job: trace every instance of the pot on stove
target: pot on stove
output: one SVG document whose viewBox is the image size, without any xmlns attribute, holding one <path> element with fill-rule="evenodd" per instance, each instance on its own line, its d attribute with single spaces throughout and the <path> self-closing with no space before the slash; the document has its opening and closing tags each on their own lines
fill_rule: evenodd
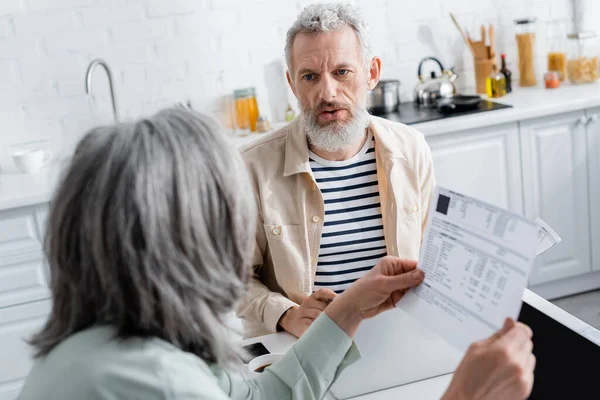
<svg viewBox="0 0 600 400">
<path fill-rule="evenodd" d="M 400 102 L 400 97 L 399 93 L 400 81 L 392 79 L 393 80 L 380 80 L 374 89 L 367 92 L 367 109 L 375 115 L 379 115 L 393 112 L 397 110 Z"/>
<path fill-rule="evenodd" d="M 452 69 L 446 70 L 438 59 L 434 57 L 426 57 L 420 61 L 418 71 L 419 83 L 416 85 L 414 93 L 414 101 L 419 107 L 430 108 L 436 107 L 439 99 L 455 97 L 456 89 L 454 82 L 459 76 Z M 440 76 L 436 75 L 435 71 L 431 71 L 429 79 L 424 79 L 422 72 L 423 64 L 429 60 L 436 62 L 440 70 Z"/>
</svg>

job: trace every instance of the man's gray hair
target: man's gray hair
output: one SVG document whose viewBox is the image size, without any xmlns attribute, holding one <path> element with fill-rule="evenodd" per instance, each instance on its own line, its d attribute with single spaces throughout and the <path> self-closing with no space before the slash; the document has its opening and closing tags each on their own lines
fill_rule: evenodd
<svg viewBox="0 0 600 400">
<path fill-rule="evenodd" d="M 288 30 L 286 40 L 285 51 L 286 61 L 289 69 L 291 66 L 291 49 L 295 38 L 298 33 L 306 33 L 315 34 L 339 30 L 349 25 L 355 31 L 360 43 L 362 52 L 367 66 L 371 60 L 371 49 L 368 24 L 363 20 L 358 9 L 349 4 L 339 3 L 318 3 L 306 6 L 300 13 L 290 29 Z"/>
<path fill-rule="evenodd" d="M 245 292 L 250 269 L 249 262 L 254 243 L 256 206 L 246 170 L 240 155 L 210 118 L 181 109 L 167 109 L 150 118 L 137 122 L 93 129 L 82 139 L 52 201 L 45 238 L 45 250 L 51 272 L 52 310 L 46 325 L 31 340 L 38 356 L 45 356 L 56 346 L 76 332 L 98 325 L 113 326 L 117 338 L 142 337 L 160 338 L 211 363 L 230 364 L 238 354 L 230 340 L 223 318 Z"/>
</svg>

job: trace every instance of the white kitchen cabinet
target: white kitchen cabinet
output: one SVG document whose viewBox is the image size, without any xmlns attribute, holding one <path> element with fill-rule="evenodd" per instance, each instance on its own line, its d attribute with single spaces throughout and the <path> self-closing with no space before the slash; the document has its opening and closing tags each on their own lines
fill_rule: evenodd
<svg viewBox="0 0 600 400">
<path fill-rule="evenodd" d="M 440 186 L 451 189 L 518 213 L 522 213 L 522 197 L 521 164 L 519 144 L 519 135 L 517 122 L 504 125 L 448 134 L 437 135 L 426 138 L 431 148 L 437 182 Z"/>
<path fill-rule="evenodd" d="M 0 309 L 0 400 L 12 400 L 16 398 L 27 375 L 33 363 L 32 349 L 25 341 L 41 328 L 45 322 L 51 306 L 51 300 L 44 300 Z"/>
<path fill-rule="evenodd" d="M 44 263 L 40 233 L 40 227 L 37 218 L 38 207 L 23 207 L 0 212 L 0 308 L 49 298 L 50 294 L 47 284 L 47 273 Z"/>
<path fill-rule="evenodd" d="M 42 235 L 47 205 L 41 205 L 16 208 L 0 211 L 0 400 L 14 400 L 32 364 L 31 348 L 25 341 L 44 324 L 50 309 L 51 302 L 46 263 L 42 250 Z"/>
<path fill-rule="evenodd" d="M 592 270 L 596 271 L 600 271 L 600 108 L 587 110 L 587 128 L 589 175 L 590 203 L 590 222 L 592 250 Z"/>
<path fill-rule="evenodd" d="M 521 122 L 520 127 L 523 176 L 524 207 L 525 215 L 530 218 L 540 217 L 553 227 L 562 238 L 562 242 L 539 257 L 530 274 L 529 285 L 535 285 L 567 278 L 591 272 L 588 179 L 588 164 L 586 126 L 586 119 L 584 111 L 579 111 Z"/>
</svg>

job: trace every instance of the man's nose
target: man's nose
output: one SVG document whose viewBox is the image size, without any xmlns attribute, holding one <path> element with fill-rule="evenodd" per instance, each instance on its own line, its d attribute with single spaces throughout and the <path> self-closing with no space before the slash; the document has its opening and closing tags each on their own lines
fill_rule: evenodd
<svg viewBox="0 0 600 400">
<path fill-rule="evenodd" d="M 322 101 L 327 102 L 333 102 L 336 100 L 337 90 L 337 82 L 332 76 L 326 75 L 321 79 L 320 86 L 320 97 Z"/>
</svg>

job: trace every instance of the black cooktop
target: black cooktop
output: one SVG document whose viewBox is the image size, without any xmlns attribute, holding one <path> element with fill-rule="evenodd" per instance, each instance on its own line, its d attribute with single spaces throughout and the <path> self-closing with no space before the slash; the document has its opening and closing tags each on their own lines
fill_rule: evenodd
<svg viewBox="0 0 600 400">
<path fill-rule="evenodd" d="M 459 111 L 448 113 L 442 112 L 435 108 L 420 108 L 414 103 L 401 103 L 397 111 L 392 113 L 384 114 L 375 114 L 381 117 L 408 125 L 455 117 L 491 111 L 500 109 L 511 108 L 512 106 L 485 100 L 481 100 L 477 108 L 466 111 Z"/>
</svg>

